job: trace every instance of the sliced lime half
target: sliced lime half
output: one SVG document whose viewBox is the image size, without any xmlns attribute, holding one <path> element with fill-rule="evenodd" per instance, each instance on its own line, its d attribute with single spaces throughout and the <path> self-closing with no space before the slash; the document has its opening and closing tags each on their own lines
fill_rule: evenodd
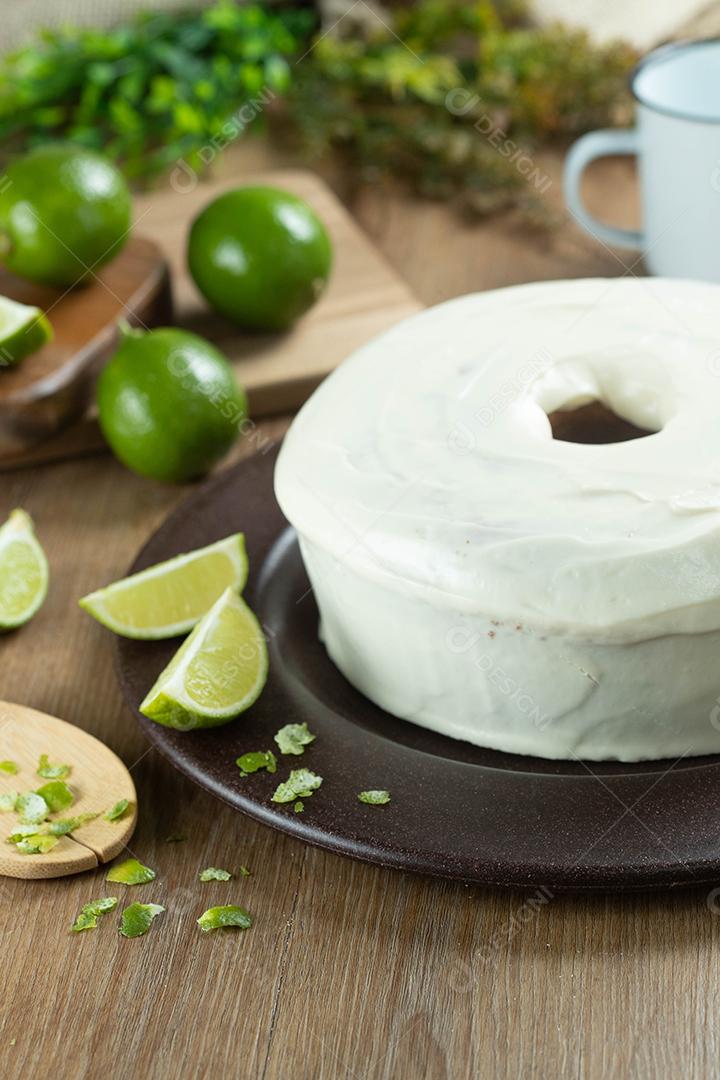
<svg viewBox="0 0 720 1080">
<path fill-rule="evenodd" d="M 40 308 L 23 304 L 0 295 L 0 368 L 13 366 L 51 340 L 54 335 L 49 321 Z"/>
<path fill-rule="evenodd" d="M 81 599 L 80 606 L 105 626 L 121 636 L 137 639 L 160 639 L 188 633 L 208 611 L 227 588 L 241 593 L 247 579 L 248 567 L 243 534 L 237 533 L 204 548 L 179 556 L 118 581 Z"/>
<path fill-rule="evenodd" d="M 227 722 L 248 708 L 258 697 L 266 681 L 268 668 L 267 650 L 263 632 L 255 616 L 241 598 L 231 589 L 227 589 L 182 645 L 141 704 L 140 711 L 149 718 L 161 724 L 181 730 L 218 726 Z"/>
<path fill-rule="evenodd" d="M 12 511 L 7 521 L 0 529 L 0 629 L 11 629 L 26 623 L 40 608 L 47 593 L 49 574 L 46 557 L 35 535 L 31 518 L 25 511 L 17 509 Z"/>
</svg>

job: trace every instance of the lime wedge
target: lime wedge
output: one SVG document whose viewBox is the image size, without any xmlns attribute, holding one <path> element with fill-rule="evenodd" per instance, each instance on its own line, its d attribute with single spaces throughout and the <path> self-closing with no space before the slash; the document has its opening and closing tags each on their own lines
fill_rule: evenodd
<svg viewBox="0 0 720 1080">
<path fill-rule="evenodd" d="M 23 304 L 0 295 L 0 368 L 15 365 L 52 339 L 53 333 L 50 323 L 40 308 Z"/>
<path fill-rule="evenodd" d="M 47 561 L 43 551 L 35 536 L 31 517 L 21 509 L 12 510 L 7 522 L 0 528 L 0 629 L 11 629 L 26 623 L 37 611 L 43 603 L 47 592 L 49 577 Z"/>
<path fill-rule="evenodd" d="M 149 718 L 168 727 L 184 730 L 217 726 L 226 723 L 248 708 L 258 697 L 266 681 L 268 666 L 267 650 L 263 632 L 256 618 L 241 598 L 231 589 L 227 589 L 182 645 L 141 704 L 140 711 Z"/>
<path fill-rule="evenodd" d="M 121 636 L 136 639 L 160 639 L 188 633 L 206 613 L 228 587 L 241 592 L 247 579 L 248 567 L 243 534 L 237 533 L 204 548 L 179 556 L 118 581 L 81 599 L 80 606 L 105 626 Z"/>
</svg>

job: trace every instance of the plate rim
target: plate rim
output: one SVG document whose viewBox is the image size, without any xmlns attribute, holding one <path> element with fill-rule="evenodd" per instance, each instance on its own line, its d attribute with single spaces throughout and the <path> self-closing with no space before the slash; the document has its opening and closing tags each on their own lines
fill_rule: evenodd
<svg viewBox="0 0 720 1080">
<path fill-rule="evenodd" d="M 453 850 L 444 851 L 444 866 L 438 866 L 438 859 L 396 846 L 389 847 L 330 831 L 299 815 L 280 812 L 263 794 L 241 794 L 192 764 L 192 757 L 177 751 L 168 730 L 140 714 L 130 692 L 125 664 L 126 639 L 116 638 L 114 645 L 114 667 L 123 697 L 147 739 L 180 773 L 227 805 L 261 823 L 318 848 L 383 867 L 438 877 L 466 884 L 514 890 L 546 888 L 561 893 L 647 891 L 712 884 L 720 879 L 720 829 L 717 858 L 678 859 L 680 865 L 648 865 L 640 861 L 620 863 L 612 867 L 598 861 L 585 863 L 580 867 L 549 867 L 547 850 L 539 850 L 537 860 L 514 864 L 511 858 L 499 864 L 478 862 L 471 872 L 453 864 Z M 270 469 L 270 500 L 274 500 L 272 489 L 272 470 L 282 440 L 277 440 L 216 474 L 193 491 L 172 510 L 139 548 L 127 572 L 131 573 L 147 564 L 148 553 L 190 515 L 199 502 L 212 499 L 247 471 Z M 687 774 L 720 769 L 720 755 L 697 757 L 697 765 L 689 765 L 679 771 Z M 628 768 L 656 766 L 659 773 L 663 762 L 626 763 Z M 269 546 L 268 556 L 288 527 L 286 521 Z M 580 774 L 574 777 L 548 774 L 556 780 L 586 779 Z M 212 738 L 213 728 L 200 733 L 203 738 Z M 454 760 L 453 764 L 474 767 L 472 763 Z M 491 752 L 501 759 L 511 757 L 499 751 Z M 255 579 L 262 577 L 262 567 L 256 567 Z M 250 522 L 245 535 L 251 534 L 254 526 Z"/>
</svg>

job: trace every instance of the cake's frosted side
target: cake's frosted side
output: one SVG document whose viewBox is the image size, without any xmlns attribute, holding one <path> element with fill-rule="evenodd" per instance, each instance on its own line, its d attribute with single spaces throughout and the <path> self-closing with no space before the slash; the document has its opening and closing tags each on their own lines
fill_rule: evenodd
<svg viewBox="0 0 720 1080">
<path fill-rule="evenodd" d="M 548 757 L 635 760 L 720 751 L 720 723 L 713 723 L 720 691 L 720 373 L 720 288 L 687 282 L 626 280 L 545 283 L 463 298 L 410 319 L 360 351 L 323 384 L 295 420 L 280 455 L 275 479 L 279 503 L 297 529 L 321 614 L 325 644 L 338 667 L 368 697 L 400 717 L 477 744 Z M 594 446 L 554 441 L 547 413 L 598 398 L 628 420 L 657 433 L 628 443 Z"/>
</svg>

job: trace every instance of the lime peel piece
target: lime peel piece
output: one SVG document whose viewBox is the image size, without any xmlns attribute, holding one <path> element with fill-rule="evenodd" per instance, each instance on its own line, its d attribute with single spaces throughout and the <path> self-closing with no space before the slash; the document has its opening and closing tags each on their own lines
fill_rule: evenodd
<svg viewBox="0 0 720 1080">
<path fill-rule="evenodd" d="M 41 828 L 42 832 L 48 832 L 53 835 L 66 835 L 75 831 L 84 825 L 98 818 L 100 813 L 94 812 L 84 812 L 74 817 L 66 819 L 59 819 L 45 823 Z"/>
<path fill-rule="evenodd" d="M 287 780 L 280 784 L 272 796 L 271 801 L 278 803 L 287 803 L 308 797 L 322 785 L 323 778 L 306 768 L 292 770 Z"/>
<path fill-rule="evenodd" d="M 17 839 L 31 835 L 44 835 L 61 836 L 68 835 L 99 816 L 96 812 L 86 812 L 75 817 L 66 819 L 46 820 L 39 823 L 22 823 L 16 826 L 12 835 L 8 838 L 10 842 L 16 842 Z"/>
<path fill-rule="evenodd" d="M 118 821 L 124 817 L 131 805 L 130 801 L 126 799 L 122 799 L 117 802 L 104 814 L 105 820 L 112 822 Z"/>
<path fill-rule="evenodd" d="M 19 768 L 17 764 L 13 761 L 8 760 L 0 761 L 0 771 L 8 775 L 17 775 Z"/>
<path fill-rule="evenodd" d="M 156 878 L 156 872 L 143 864 L 136 858 L 131 858 L 115 866 L 107 873 L 106 881 L 128 885 L 136 885 L 148 883 Z"/>
<path fill-rule="evenodd" d="M 252 916 L 243 908 L 237 905 L 225 905 L 211 908 L 205 911 L 197 921 L 201 931 L 208 932 L 225 928 L 234 928 L 245 930 L 252 926 Z"/>
<path fill-rule="evenodd" d="M 17 841 L 15 845 L 17 850 L 22 854 L 45 854 L 54 848 L 59 842 L 59 837 L 46 834 L 39 834 L 35 833 L 27 836 Z"/>
<path fill-rule="evenodd" d="M 71 773 L 71 766 L 64 764 L 54 765 L 49 762 L 48 755 L 42 754 L 39 759 L 38 765 L 36 771 L 38 776 L 45 779 L 52 780 L 65 780 Z"/>
<path fill-rule="evenodd" d="M 363 803 L 370 805 L 385 805 L 391 801 L 390 791 L 377 789 L 358 792 L 358 799 Z"/>
<path fill-rule="evenodd" d="M 199 879 L 201 882 L 220 881 L 226 882 L 232 878 L 232 874 L 226 870 L 220 868 L 208 867 L 200 872 Z"/>
<path fill-rule="evenodd" d="M 128 938 L 134 938 L 142 936 L 148 931 L 154 919 L 166 910 L 162 905 L 151 903 L 143 903 L 135 902 L 123 910 L 121 917 L 121 921 L 119 929 L 120 934 Z"/>
<path fill-rule="evenodd" d="M 33 835 L 41 835 L 42 825 L 28 824 L 18 824 L 7 838 L 7 843 L 15 843 L 24 838 Z"/>
<path fill-rule="evenodd" d="M 274 739 L 278 746 L 281 754 L 298 756 L 304 754 L 304 748 L 315 740 L 316 736 L 309 731 L 307 723 L 292 723 L 286 725 L 275 734 Z"/>
<path fill-rule="evenodd" d="M 63 780 L 55 780 L 49 782 L 36 790 L 35 794 L 43 799 L 47 805 L 51 813 L 60 812 L 70 807 L 74 801 L 74 794 L 68 786 Z"/>
<path fill-rule="evenodd" d="M 273 752 L 269 750 L 267 751 L 254 751 L 248 752 L 242 755 L 236 760 L 236 764 L 240 770 L 241 777 L 245 777 L 262 769 L 266 769 L 268 773 L 274 774 L 277 769 L 277 760 Z"/>
<path fill-rule="evenodd" d="M 70 929 L 74 932 L 80 932 L 97 927 L 98 919 L 103 915 L 112 911 L 117 907 L 118 901 L 116 897 L 106 897 L 88 903 L 83 906 L 74 923 Z"/>
<path fill-rule="evenodd" d="M 22 824 L 38 824 L 46 819 L 50 811 L 47 803 L 41 795 L 35 792 L 28 792 L 20 795 L 16 800 L 15 809 L 20 814 L 20 820 Z"/>
<path fill-rule="evenodd" d="M 9 791 L 11 792 L 0 793 L 0 813 L 11 812 L 15 810 L 19 795 L 18 791 Z"/>
</svg>

